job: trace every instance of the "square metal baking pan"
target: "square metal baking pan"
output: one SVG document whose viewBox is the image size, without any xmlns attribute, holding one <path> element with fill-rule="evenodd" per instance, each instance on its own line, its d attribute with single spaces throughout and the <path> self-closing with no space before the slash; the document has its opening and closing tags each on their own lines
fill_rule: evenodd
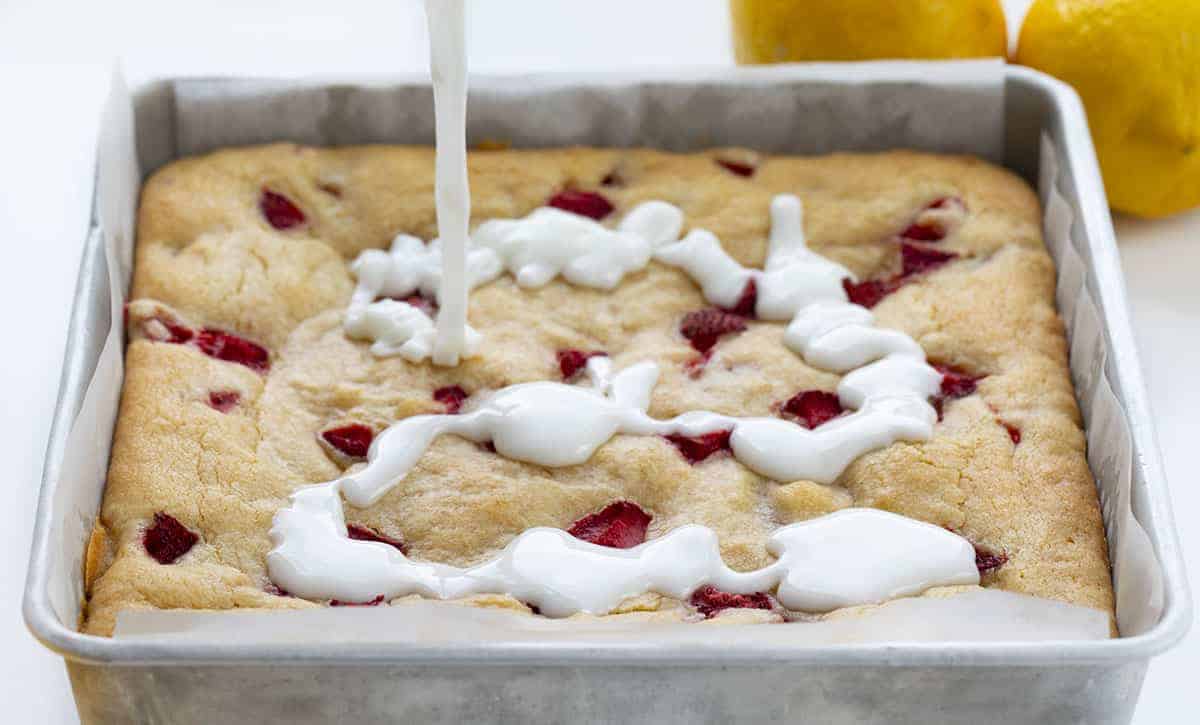
<svg viewBox="0 0 1200 725">
<path fill-rule="evenodd" d="M 128 258 L 107 262 L 101 219 L 114 219 L 98 200 L 84 248 L 59 397 L 47 453 L 24 607 L 27 625 L 42 642 L 65 657 L 83 721 L 160 723 L 389 721 L 442 722 L 683 722 L 770 721 L 797 718 L 822 722 L 1128 722 L 1150 658 L 1178 642 L 1191 622 L 1190 604 L 1164 476 L 1132 335 L 1112 226 L 1082 106 L 1071 88 L 1028 69 L 1006 65 L 1002 70 L 1004 131 L 1000 148 L 973 149 L 969 129 L 948 130 L 931 150 L 980 153 L 1002 163 L 1036 185 L 1047 142 L 1056 150 L 1059 194 L 1071 213 L 1070 252 L 1082 262 L 1082 278 L 1073 281 L 1091 293 L 1098 316 L 1099 374 L 1115 394 L 1133 442 L 1131 504 L 1160 564 L 1163 614 L 1138 635 L 1099 641 L 896 643 L 766 648 L 724 640 L 717 649 L 686 644 L 483 643 L 436 647 L 381 643 L 349 647 L 319 643 L 271 645 L 94 637 L 78 633 L 71 609 L 82 592 L 82 543 L 99 508 L 104 471 L 64 476 L 66 441 L 82 408 L 90 411 L 98 445 L 107 451 L 119 371 L 105 394 L 85 400 L 113 316 L 109 290 L 128 276 Z M 664 92 L 732 93 L 752 106 L 800 114 L 813 110 L 826 125 L 872 110 L 833 94 L 819 110 L 787 105 L 797 88 L 880 84 L 932 90 L 949 106 L 974 102 L 953 63 L 874 63 L 644 75 L 558 75 L 528 83 L 521 79 L 474 79 L 471 104 L 509 104 L 511 122 L 471 131 L 473 137 L 511 138 L 516 145 L 584 143 L 621 146 L 631 141 L 675 149 L 731 145 L 806 152 L 881 148 L 878 138 L 860 134 L 825 148 L 791 148 L 783 136 L 757 142 L 724 128 L 722 117 L 707 117 L 676 133 L 684 109 L 667 107 L 638 129 L 624 128 L 627 104 L 656 104 Z M 308 143 L 431 142 L 427 118 L 405 115 L 406 104 L 430 104 L 425 78 L 371 84 L 369 91 L 395 95 L 397 115 L 382 127 L 377 119 L 357 117 L 349 84 L 317 81 L 302 86 L 321 96 L 320 113 L 286 103 L 290 82 L 219 80 L 163 81 L 140 88 L 133 96 L 136 144 L 143 172 L 202 149 L 189 143 L 188 123 L 202 113 L 229 114 L 232 144 L 289 139 Z M 562 129 L 544 121 L 557 105 L 582 99 L 597 111 L 595 125 Z M 278 125 L 248 129 L 235 123 L 239 107 L 278 102 Z M 938 107 L 889 108 L 879 122 L 933 118 Z M 177 102 L 184 87 L 207 101 L 186 109 Z M 1086 423 L 1093 414 L 1081 391 Z"/>
</svg>

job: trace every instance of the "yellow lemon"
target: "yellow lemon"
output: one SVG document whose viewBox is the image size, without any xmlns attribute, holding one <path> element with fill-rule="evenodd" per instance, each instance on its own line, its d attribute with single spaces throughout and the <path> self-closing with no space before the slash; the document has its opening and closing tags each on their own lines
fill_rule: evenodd
<svg viewBox="0 0 1200 725">
<path fill-rule="evenodd" d="M 735 51 L 738 62 L 748 64 L 819 60 L 845 60 L 903 58 L 950 58 L 1007 56 L 1006 22 L 1000 0 L 731 0 Z"/>
<path fill-rule="evenodd" d="M 1200 205 L 1200 0 L 1037 0 L 1029 11 L 1019 38 L 1018 62 L 1043 71 L 1072 84 L 1085 104 L 1112 208 L 1147 217 L 1164 216 Z"/>
</svg>

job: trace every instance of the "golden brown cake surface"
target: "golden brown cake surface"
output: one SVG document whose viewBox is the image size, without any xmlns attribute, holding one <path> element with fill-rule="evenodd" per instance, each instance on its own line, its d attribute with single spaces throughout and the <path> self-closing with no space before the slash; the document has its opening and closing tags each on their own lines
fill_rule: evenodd
<svg viewBox="0 0 1200 725">
<path fill-rule="evenodd" d="M 618 367 L 651 359 L 662 369 L 649 412 L 658 418 L 701 409 L 732 415 L 778 415 L 782 403 L 803 390 L 834 390 L 839 376 L 810 367 L 780 343 L 785 324 L 750 320 L 745 331 L 723 336 L 697 374 L 696 353 L 679 331 L 684 314 L 708 307 L 695 283 L 680 270 L 654 262 L 607 293 L 556 279 L 540 289 L 521 289 L 506 275 L 471 293 L 470 324 L 485 336 L 480 355 L 453 369 L 371 356 L 368 343 L 347 339 L 340 324 L 355 282 L 348 263 L 364 248 L 385 248 L 401 231 L 428 240 L 436 235 L 432 149 L 382 146 L 332 149 L 276 145 L 219 152 L 170 164 L 147 181 L 141 199 L 124 389 L 102 513 L 88 551 L 86 632 L 110 634 L 118 611 L 133 608 L 296 608 L 326 605 L 283 595 L 269 583 L 265 563 L 272 517 L 296 487 L 333 479 L 351 462 L 321 441 L 321 432 L 354 423 L 379 431 L 402 417 L 444 410 L 432 391 L 455 384 L 473 396 L 524 381 L 561 380 L 557 350 L 604 350 Z M 859 457 L 833 485 L 767 480 L 721 454 L 693 465 L 661 437 L 617 436 L 582 465 L 551 469 L 505 459 L 481 446 L 453 436 L 439 438 L 407 478 L 369 509 L 347 508 L 347 521 L 404 541 L 412 558 L 458 565 L 481 562 L 530 526 L 564 527 L 618 499 L 634 501 L 652 515 L 650 538 L 689 522 L 709 526 L 719 534 L 723 558 L 736 570 L 767 565 L 766 537 L 782 525 L 850 506 L 877 507 L 944 526 L 966 537 L 989 556 L 982 584 L 1112 611 L 1112 594 L 1103 528 L 1069 375 L 1063 326 L 1054 309 L 1054 269 L 1041 241 L 1039 208 L 1033 192 L 1011 173 L 972 158 L 902 152 L 814 157 L 764 157 L 732 149 L 688 155 L 584 148 L 541 151 L 481 150 L 470 154 L 473 222 L 523 216 L 565 188 L 599 192 L 616 207 L 606 225 L 643 200 L 660 199 L 682 208 L 687 228 L 706 227 L 742 265 L 763 264 L 772 196 L 790 192 L 803 200 L 809 246 L 866 279 L 891 280 L 900 271 L 901 232 L 939 199 L 962 199 L 967 213 L 941 240 L 916 245 L 958 256 L 909 280 L 872 308 L 880 325 L 904 331 L 920 343 L 930 360 L 978 380 L 974 393 L 947 400 L 931 441 L 895 444 Z M 171 516 L 197 539 L 173 564 L 158 563 L 143 540 L 157 513 Z M 247 366 L 211 354 L 222 340 L 197 341 L 205 329 L 226 331 L 264 348 L 270 360 Z M 263 216 L 264 189 L 286 198 L 304 218 L 277 229 Z M 628 601 L 625 610 L 655 610 L 662 617 L 693 616 L 682 603 L 651 594 Z M 488 595 L 475 603 L 525 609 L 510 597 Z M 762 610 L 729 610 L 741 620 L 777 617 Z M 752 175 L 735 173 L 716 159 L 749 163 Z"/>
</svg>

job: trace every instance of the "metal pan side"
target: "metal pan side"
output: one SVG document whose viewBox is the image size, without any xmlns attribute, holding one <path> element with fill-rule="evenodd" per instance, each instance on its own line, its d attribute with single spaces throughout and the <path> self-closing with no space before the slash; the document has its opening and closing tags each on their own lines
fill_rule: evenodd
<svg viewBox="0 0 1200 725">
<path fill-rule="evenodd" d="M 60 513 L 56 508 L 56 497 L 60 487 L 72 484 L 62 480 L 61 469 L 67 438 L 76 415 L 82 406 L 85 393 L 103 346 L 103 339 L 90 335 L 89 330 L 108 325 L 108 275 L 102 236 L 94 204 L 84 239 L 71 316 L 68 325 L 60 387 L 47 445 L 23 605 L 23 615 L 30 632 L 49 648 L 66 656 L 76 656 L 81 650 L 80 633 L 63 621 L 50 602 L 49 589 L 50 558 L 53 554 L 54 517 Z M 82 580 L 83 571 L 76 574 Z"/>
<path fill-rule="evenodd" d="M 1104 704 L 1113 722 L 1127 720 L 1149 658 L 1180 640 L 1191 622 L 1191 606 L 1165 481 L 1132 334 L 1112 227 L 1081 103 L 1069 87 L 1031 70 L 1010 66 L 1006 70 L 1008 129 L 1006 163 L 1027 178 L 1036 177 L 1038 136 L 1045 129 L 1060 143 L 1079 183 L 1071 192 L 1092 253 L 1089 271 L 1098 276 L 1099 297 L 1116 368 L 1118 392 L 1128 414 L 1137 452 L 1135 493 L 1144 503 L 1140 517 L 1153 541 L 1163 569 L 1167 598 L 1163 618 L 1149 631 L 1139 636 L 1097 642 L 949 643 L 944 645 L 884 644 L 776 649 L 768 652 L 730 642 L 715 661 L 711 651 L 685 646 L 628 645 L 601 647 L 548 643 L 533 647 L 501 643 L 432 648 L 386 644 L 350 649 L 328 644 L 242 646 L 212 642 L 182 646 L 152 639 L 118 640 L 81 634 L 55 614 L 47 591 L 49 559 L 52 554 L 56 491 L 73 482 L 60 480 L 64 443 L 101 349 L 86 333 L 97 315 L 107 315 L 107 275 L 100 232 L 93 218 L 84 250 L 68 338 L 60 394 L 48 447 L 24 606 L 25 621 L 36 637 L 68 659 L 81 708 L 101 688 L 112 688 L 151 702 L 160 694 L 194 692 L 179 679 L 188 673 L 225 681 L 224 669 L 260 686 L 272 681 L 271 669 L 308 683 L 316 668 L 328 665 L 376 678 L 389 676 L 424 683 L 424 672 L 441 671 L 430 680 L 458 674 L 467 681 L 486 682 L 485 670 L 514 674 L 537 670 L 540 686 L 553 688 L 566 671 L 582 682 L 593 682 L 592 672 L 620 679 L 621 667 L 645 674 L 648 667 L 669 669 L 681 678 L 696 677 L 717 688 L 733 667 L 759 672 L 765 665 L 791 672 L 791 678 L 807 676 L 798 667 L 836 668 L 844 676 L 852 671 L 877 678 L 904 668 L 915 674 L 908 687 L 973 671 L 976 681 L 1004 679 L 1018 695 L 1025 675 L 1072 687 L 1072 677 L 1103 682 L 1112 695 L 1093 701 Z M 172 127 L 165 137 L 138 136 L 143 153 L 165 159 L 175 136 Z M 707 81 L 756 78 L 741 68 L 737 72 L 704 74 Z M 601 76 L 562 76 L 562 84 L 579 82 L 603 85 Z M 724 672 L 714 680 L 694 674 L 699 671 Z M 679 687 L 686 679 L 664 680 L 662 686 Z M 165 98 L 164 84 L 156 84 L 152 92 Z M 336 695 L 325 683 L 318 690 Z M 762 682 L 781 683 L 763 674 Z"/>
</svg>

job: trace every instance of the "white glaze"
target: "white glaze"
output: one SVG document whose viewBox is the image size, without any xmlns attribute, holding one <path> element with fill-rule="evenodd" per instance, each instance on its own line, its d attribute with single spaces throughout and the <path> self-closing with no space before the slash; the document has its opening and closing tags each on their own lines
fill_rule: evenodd
<svg viewBox="0 0 1200 725">
<path fill-rule="evenodd" d="M 409 304 L 391 299 L 384 299 L 348 311 L 344 324 L 345 333 L 352 338 L 373 340 L 370 350 L 374 356 L 385 357 L 398 355 L 412 362 L 419 362 L 429 358 L 433 355 L 437 334 L 433 320 L 420 309 Z M 482 338 L 470 325 L 464 328 L 464 341 L 463 357 L 473 357 L 477 352 Z"/>
<path fill-rule="evenodd" d="M 842 279 L 854 279 L 854 275 L 844 267 L 809 250 L 803 230 L 802 207 L 797 196 L 784 194 L 775 197 L 770 205 L 771 225 L 768 256 L 763 271 L 742 267 L 726 253 L 715 236 L 704 230 L 694 230 L 678 243 L 665 246 L 654 255 L 657 260 L 683 269 L 700 285 L 707 300 L 726 309 L 735 305 L 749 280 L 754 279 L 757 289 L 756 315 L 763 320 L 789 320 L 805 305 L 824 300 L 845 301 L 846 294 L 842 286 Z"/>
<path fill-rule="evenodd" d="M 416 237 L 401 234 L 396 236 L 389 250 L 366 250 L 352 263 L 351 270 L 359 280 L 351 302 L 352 307 L 368 304 L 380 296 L 405 297 L 416 294 L 440 301 L 440 290 L 442 279 L 442 247 L 440 238 L 426 244 Z M 472 289 L 497 277 L 504 271 L 499 259 L 492 250 L 468 248 L 466 259 L 467 287 Z"/>
<path fill-rule="evenodd" d="M 342 479 L 342 491 L 352 504 L 361 507 L 370 505 L 406 476 L 437 436 L 451 433 L 478 442 L 491 441 L 499 455 L 551 467 L 581 464 L 589 459 L 594 451 L 618 432 L 631 432 L 658 425 L 644 413 L 659 370 L 653 363 L 641 363 L 610 377 L 610 363 L 605 357 L 588 360 L 589 387 L 543 382 L 518 384 L 496 391 L 467 414 L 427 415 L 408 417 L 385 429 L 371 444 L 366 467 Z"/>
<path fill-rule="evenodd" d="M 899 440 L 924 440 L 930 436 L 937 415 L 924 398 L 936 391 L 938 380 L 921 375 L 914 390 L 912 368 L 889 360 L 847 378 L 838 396 L 861 407 L 812 431 L 792 422 L 772 417 L 740 418 L 695 410 L 664 421 L 647 416 L 646 410 L 659 370 L 653 362 L 642 362 L 611 376 L 609 359 L 600 357 L 588 360 L 589 387 L 545 381 L 519 384 L 490 393 L 470 413 L 412 416 L 385 429 L 371 444 L 366 467 L 343 478 L 342 491 L 354 506 L 367 507 L 403 479 L 439 435 L 452 434 L 477 442 L 492 441 L 498 455 L 551 468 L 585 463 L 599 447 L 618 434 L 694 436 L 731 429 L 730 446 L 735 459 L 755 472 L 778 481 L 809 480 L 831 484 L 857 456 Z"/>
<path fill-rule="evenodd" d="M 436 365 L 456 366 L 466 350 L 466 323 L 467 317 L 466 250 L 470 212 L 470 201 L 466 157 L 466 113 L 467 71 L 465 37 L 465 13 L 463 0 L 425 0 L 430 41 L 432 82 L 435 102 L 436 132 L 436 206 L 439 234 L 442 244 L 443 273 L 438 296 L 440 305 L 432 360 Z"/>
<path fill-rule="evenodd" d="M 668 203 L 651 201 L 636 206 L 613 231 L 586 217 L 549 207 L 538 209 L 523 219 L 488 220 L 477 229 L 465 253 L 465 289 L 474 289 L 508 271 L 522 287 L 538 287 L 559 275 L 577 285 L 612 290 L 627 273 L 645 268 L 656 248 L 677 238 L 683 223 L 682 211 Z M 344 329 L 350 337 L 375 341 L 370 350 L 377 356 L 400 354 L 413 361 L 430 357 L 422 342 L 420 355 L 415 357 L 403 351 L 396 341 L 404 342 L 415 336 L 410 328 L 420 320 L 376 299 L 381 296 L 403 298 L 416 293 L 435 298 L 442 305 L 438 320 L 438 335 L 447 309 L 443 291 L 451 289 L 443 272 L 445 258 L 442 239 L 435 239 L 427 245 L 413 236 L 398 234 L 389 250 L 365 250 L 350 267 L 358 281 L 346 314 Z M 474 356 L 480 339 L 465 323 L 460 357 Z M 438 361 L 434 354 L 435 364 L 458 364 Z"/>
<path fill-rule="evenodd" d="M 778 557 L 778 564 L 785 572 L 776 595 L 786 606 L 802 611 L 823 612 L 918 594 L 934 586 L 979 584 L 974 548 L 969 541 L 941 527 L 881 510 L 846 509 L 777 530 L 768 540 L 767 550 Z"/>
<path fill-rule="evenodd" d="M 539 208 L 522 219 L 498 219 L 485 222 L 478 227 L 472 238 L 474 244 L 494 251 L 521 287 L 541 287 L 560 274 L 572 284 L 602 289 L 613 289 L 627 273 L 645 268 L 656 248 L 677 238 L 683 224 L 683 214 L 678 208 L 665 202 L 651 201 L 639 205 L 624 218 L 616 230 L 610 229 L 589 218 L 552 207 Z"/>
<path fill-rule="evenodd" d="M 939 527 L 875 509 L 848 509 L 776 530 L 766 545 L 777 561 L 757 571 L 735 572 L 723 564 L 715 532 L 705 526 L 687 525 L 631 549 L 614 549 L 584 542 L 557 528 L 531 528 L 514 539 L 496 558 L 469 569 L 413 562 L 391 545 L 348 538 L 336 482 L 303 488 L 276 519 L 270 535 L 277 546 L 267 555 L 271 579 L 289 592 L 307 598 L 362 602 L 411 594 L 446 599 L 484 593 L 506 593 L 538 607 L 546 616 L 559 617 L 582 612 L 599 615 L 611 612 L 625 599 L 650 592 L 685 600 L 699 587 L 710 584 L 724 591 L 745 594 L 776 589 L 778 600 L 790 610 L 820 612 L 918 594 L 934 586 L 978 584 L 973 547 L 964 539 Z"/>
</svg>

